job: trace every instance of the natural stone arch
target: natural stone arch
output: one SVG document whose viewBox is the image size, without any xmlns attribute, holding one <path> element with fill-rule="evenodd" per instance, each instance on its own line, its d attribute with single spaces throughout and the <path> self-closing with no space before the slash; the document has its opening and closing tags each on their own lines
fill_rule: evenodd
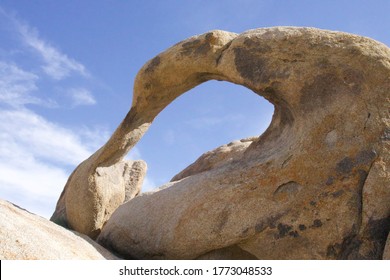
<svg viewBox="0 0 390 280">
<path fill-rule="evenodd" d="M 181 42 L 149 61 L 139 72 L 135 80 L 133 103 L 129 113 L 105 146 L 78 167 L 69 179 L 64 195 L 66 202 L 66 218 L 72 227 L 82 232 L 95 235 L 106 219 L 96 219 L 101 209 L 101 198 L 107 195 L 101 188 L 97 188 L 94 179 L 96 168 L 115 166 L 143 135 L 157 114 L 178 96 L 198 84 L 211 79 L 228 81 L 245 86 L 269 100 L 275 107 L 274 117 L 268 130 L 245 150 L 238 160 L 169 184 L 164 189 L 149 195 L 138 196 L 117 209 L 99 236 L 99 241 L 122 254 L 138 258 L 195 258 L 211 250 L 237 246 L 259 258 L 379 258 L 383 249 L 388 230 L 389 205 L 388 172 L 384 171 L 389 161 L 388 144 L 389 118 L 388 105 L 390 53 L 388 48 L 370 39 L 343 33 L 306 28 L 272 28 L 248 31 L 240 35 L 221 31 L 213 31 Z"/>
</svg>

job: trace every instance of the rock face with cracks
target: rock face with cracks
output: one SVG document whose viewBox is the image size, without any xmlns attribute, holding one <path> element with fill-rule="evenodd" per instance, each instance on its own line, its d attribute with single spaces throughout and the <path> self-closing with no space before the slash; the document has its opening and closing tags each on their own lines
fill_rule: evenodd
<svg viewBox="0 0 390 280">
<path fill-rule="evenodd" d="M 344 33 L 308 28 L 277 27 L 253 30 L 238 34 L 222 31 L 213 31 L 184 40 L 150 60 L 138 73 L 134 86 L 133 102 L 130 111 L 106 144 L 76 169 L 70 178 L 61 199 L 65 200 L 66 222 L 73 228 L 94 237 L 101 231 L 97 239 L 100 244 L 127 258 L 146 259 L 208 259 L 212 258 L 275 259 L 379 259 L 383 257 L 386 240 L 390 229 L 390 186 L 389 155 L 390 131 L 390 49 L 371 39 Z M 109 178 L 104 185 L 99 183 L 98 174 L 111 178 L 123 170 L 122 159 L 144 134 L 156 116 L 176 98 L 195 86 L 212 79 L 231 82 L 248 88 L 270 101 L 275 107 L 273 119 L 268 129 L 260 137 L 233 143 L 206 154 L 156 192 L 142 194 L 121 205 L 122 199 L 117 199 L 107 216 L 104 206 L 116 196 L 115 186 Z M 101 217 L 110 217 L 106 224 Z"/>
</svg>

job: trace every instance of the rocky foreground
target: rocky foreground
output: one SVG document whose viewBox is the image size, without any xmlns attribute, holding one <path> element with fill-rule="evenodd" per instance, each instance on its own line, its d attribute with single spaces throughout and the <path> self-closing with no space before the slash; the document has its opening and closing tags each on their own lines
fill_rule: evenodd
<svg viewBox="0 0 390 280">
<path fill-rule="evenodd" d="M 212 31 L 180 42 L 146 63 L 135 78 L 132 108 L 107 143 L 93 155 L 78 166 L 69 178 L 51 219 L 65 228 L 26 212 L 6 202 L 0 203 L 0 259 L 61 259 L 70 258 L 93 259 L 105 258 L 156 259 L 390 259 L 390 152 L 390 49 L 379 42 L 360 36 L 311 28 L 276 27 L 252 30 L 239 34 L 222 31 Z M 176 98 L 195 86 L 212 79 L 227 81 L 244 86 L 267 99 L 274 105 L 275 111 L 270 127 L 260 136 L 233 142 L 206 153 L 157 191 L 141 194 L 140 190 L 146 170 L 146 163 L 123 161 L 124 157 L 141 138 L 158 114 Z"/>
</svg>

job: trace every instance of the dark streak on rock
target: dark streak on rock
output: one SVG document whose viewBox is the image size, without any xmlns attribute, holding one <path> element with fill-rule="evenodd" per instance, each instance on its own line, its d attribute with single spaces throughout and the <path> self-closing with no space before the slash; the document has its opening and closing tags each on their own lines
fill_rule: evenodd
<svg viewBox="0 0 390 280">
<path fill-rule="evenodd" d="M 364 128 L 362 129 L 366 129 L 367 128 L 367 124 L 371 116 L 371 114 L 372 113 L 368 112 L 367 117 L 364 124 Z"/>
<path fill-rule="evenodd" d="M 363 165 L 367 164 L 371 164 L 373 160 L 377 157 L 377 153 L 373 150 L 363 150 L 357 155 L 355 160 L 355 164 L 358 165 L 362 164 Z"/>
<path fill-rule="evenodd" d="M 249 48 L 253 50 L 255 52 L 264 54 L 271 51 L 273 49 L 267 45 L 263 44 L 259 44 L 258 41 L 255 40 L 255 41 L 249 38 L 246 38 L 244 41 L 244 45 Z"/>
<path fill-rule="evenodd" d="M 343 72 L 343 79 L 346 84 L 350 87 L 351 91 L 351 93 L 356 94 L 360 94 L 362 88 L 361 86 L 364 81 L 364 76 L 362 72 L 355 69 L 352 69 L 348 68 L 350 69 L 345 69 Z"/>
<path fill-rule="evenodd" d="M 351 229 L 349 233 L 346 234 L 341 243 L 336 243 L 336 244 L 332 246 L 328 246 L 327 256 L 332 258 L 335 259 L 361 259 L 361 256 L 359 256 L 359 249 L 362 243 L 362 241 L 358 238 L 359 226 L 355 224 L 353 224 Z"/>
<path fill-rule="evenodd" d="M 249 228 L 246 228 L 246 229 L 242 231 L 241 236 L 243 237 L 247 236 L 249 232 Z"/>
<path fill-rule="evenodd" d="M 339 99 L 336 96 L 344 93 L 347 89 L 347 87 L 341 79 L 334 73 L 331 72 L 318 75 L 312 83 L 307 83 L 301 90 L 302 94 L 300 100 L 300 102 L 302 109 L 309 112 L 313 110 L 317 110 L 319 108 L 325 108 L 331 103 Z"/>
<path fill-rule="evenodd" d="M 366 180 L 368 176 L 368 172 L 367 172 L 364 170 L 359 169 L 358 171 L 359 179 L 357 189 L 358 208 L 358 212 L 360 216 L 360 220 L 362 219 L 361 214 L 362 216 L 363 206 L 363 188 L 365 184 Z"/>
<path fill-rule="evenodd" d="M 390 217 L 385 218 L 376 220 L 371 220 L 368 222 L 369 234 L 371 240 L 374 240 L 382 242 L 383 240 L 383 244 L 384 244 L 390 231 Z"/>
<path fill-rule="evenodd" d="M 340 254 L 336 257 L 339 259 L 362 259 L 358 252 L 362 243 L 362 241 L 354 234 L 355 235 L 351 235 L 344 238 L 342 244 L 341 243 Z"/>
<path fill-rule="evenodd" d="M 266 83 L 270 81 L 269 75 L 265 74 L 266 64 L 267 66 L 267 61 L 258 57 L 253 53 L 246 49 L 242 48 L 234 48 L 235 58 L 235 64 L 238 71 L 242 77 L 251 81 L 256 81 L 262 83 Z"/>
<path fill-rule="evenodd" d="M 344 192 L 344 190 L 340 190 L 338 191 L 337 191 L 331 194 L 333 196 L 331 197 L 337 198 L 341 196 Z"/>
<path fill-rule="evenodd" d="M 387 238 L 389 234 L 390 230 L 390 217 L 374 220 L 372 219 L 368 222 L 366 231 L 368 236 L 367 238 L 371 244 L 371 249 L 367 256 L 363 256 L 367 259 L 381 259 L 382 257 Z"/>
<path fill-rule="evenodd" d="M 281 217 L 285 215 L 285 213 L 279 213 L 277 214 L 269 217 L 264 221 L 259 221 L 255 226 L 255 232 L 258 233 L 262 232 L 264 230 L 268 227 L 271 229 L 275 229 L 276 227 L 276 223 Z"/>
<path fill-rule="evenodd" d="M 219 222 L 216 226 L 215 228 L 215 232 L 220 233 L 222 231 L 226 224 L 229 218 L 230 214 L 230 212 L 228 208 L 226 206 L 221 213 L 219 215 Z"/>
<path fill-rule="evenodd" d="M 293 156 L 294 155 L 289 155 L 283 162 L 281 166 L 283 169 L 289 161 L 290 161 Z"/>
<path fill-rule="evenodd" d="M 145 68 L 145 73 L 152 73 L 155 69 L 161 62 L 161 58 L 158 56 L 157 56 L 151 60 L 148 65 L 146 69 Z"/>
<path fill-rule="evenodd" d="M 353 167 L 354 167 L 354 163 L 352 159 L 349 157 L 345 157 L 344 159 L 337 163 L 337 165 L 336 169 L 338 173 L 343 174 L 347 174 L 351 172 Z"/>
<path fill-rule="evenodd" d="M 349 174 L 352 170 L 355 167 L 361 165 L 370 165 L 376 159 L 377 155 L 377 153 L 373 150 L 364 150 L 359 152 L 357 156 L 353 159 L 349 157 L 346 157 L 339 162 L 337 163 L 336 170 L 339 174 Z"/>
<path fill-rule="evenodd" d="M 333 244 L 328 245 L 327 249 L 327 253 L 326 254 L 327 258 L 332 259 L 338 259 L 338 257 L 340 253 L 341 245 L 338 243 L 334 243 L 336 244 L 331 245 Z"/>
<path fill-rule="evenodd" d="M 232 41 L 228 42 L 230 43 L 225 44 L 221 50 L 220 49 L 220 53 L 216 59 L 216 65 L 219 65 L 222 58 L 224 54 L 229 48 L 232 43 Z"/>
<path fill-rule="evenodd" d="M 364 231 L 363 236 L 358 235 L 358 227 L 354 225 L 350 233 L 343 240 L 341 244 L 337 243 L 333 245 L 329 245 L 327 251 L 327 257 L 335 259 L 361 259 L 365 260 L 372 259 L 381 259 L 382 257 L 385 245 L 390 229 L 390 217 L 376 220 L 370 220 L 367 225 L 366 229 Z M 368 251 L 366 247 L 366 249 L 361 251 L 360 249 L 363 243 L 369 246 L 370 248 Z"/>
<path fill-rule="evenodd" d="M 322 226 L 323 224 L 321 220 L 319 219 L 315 219 L 313 222 L 313 226 L 312 224 L 311 228 L 318 228 Z"/>
<path fill-rule="evenodd" d="M 284 79 L 289 77 L 289 74 L 287 68 L 281 69 L 280 67 L 277 69 L 273 69 L 271 63 L 270 65 L 266 54 L 269 49 L 263 46 L 255 45 L 257 46 L 245 47 L 246 48 L 238 47 L 233 49 L 235 56 L 234 62 L 237 70 L 243 78 L 256 83 L 265 84 L 270 83 L 274 79 Z"/>
<path fill-rule="evenodd" d="M 281 193 L 285 193 L 289 195 L 295 195 L 303 188 L 299 183 L 292 181 L 290 181 L 286 183 L 279 186 L 274 193 L 274 195 L 280 194 Z"/>
<path fill-rule="evenodd" d="M 255 225 L 255 232 L 257 233 L 262 232 L 265 228 L 264 223 L 261 222 Z"/>
<path fill-rule="evenodd" d="M 144 88 L 144 89 L 149 90 L 152 88 L 152 84 L 150 83 L 145 83 Z"/>
<path fill-rule="evenodd" d="M 328 186 L 332 185 L 334 183 L 334 179 L 336 179 L 332 176 L 328 177 L 328 178 L 325 184 Z"/>
<path fill-rule="evenodd" d="M 285 237 L 292 228 L 292 226 L 281 223 L 279 223 L 277 227 L 278 231 L 278 237 L 281 238 Z"/>
<path fill-rule="evenodd" d="M 296 231 L 290 231 L 289 234 L 289 236 L 291 236 L 295 238 L 299 237 L 299 233 Z"/>
<path fill-rule="evenodd" d="M 210 39 L 210 34 L 212 33 L 210 33 L 206 35 L 206 40 L 203 41 L 199 39 L 196 39 L 192 41 L 186 42 L 181 45 L 182 47 L 181 53 L 187 56 L 192 55 L 202 55 L 207 53 L 210 51 L 211 47 L 209 42 L 208 39 Z"/>
<path fill-rule="evenodd" d="M 267 224 L 268 224 L 270 228 L 274 228 L 276 227 L 276 223 L 281 217 L 285 215 L 285 213 L 279 213 L 275 215 L 268 218 L 267 220 Z"/>
</svg>

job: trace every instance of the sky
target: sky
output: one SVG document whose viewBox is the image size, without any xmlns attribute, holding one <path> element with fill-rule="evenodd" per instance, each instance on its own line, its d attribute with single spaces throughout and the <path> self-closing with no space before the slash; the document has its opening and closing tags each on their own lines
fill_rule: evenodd
<svg viewBox="0 0 390 280">
<path fill-rule="evenodd" d="M 0 198 L 10 201 L 31 212 L 49 218 L 68 177 L 77 165 L 103 145 L 127 113 L 131 105 L 133 81 L 138 71 L 147 61 L 176 43 L 194 35 L 217 29 L 240 33 L 250 29 L 277 26 L 305 26 L 352 33 L 369 37 L 390 46 L 390 1 L 363 0 L 351 1 L 340 0 L 318 1 L 283 0 L 279 1 L 263 0 L 218 1 L 140 0 L 127 1 L 67 0 L 60 1 L 42 0 L 0 0 Z M 147 133 L 129 154 L 126 159 L 142 159 L 148 163 L 148 171 L 142 191 L 147 191 L 162 185 L 195 160 L 203 153 L 235 140 L 260 135 L 270 124 L 274 107 L 264 99 L 245 88 L 225 82 L 210 81 L 191 90 L 170 104 L 155 120 Z"/>
</svg>

